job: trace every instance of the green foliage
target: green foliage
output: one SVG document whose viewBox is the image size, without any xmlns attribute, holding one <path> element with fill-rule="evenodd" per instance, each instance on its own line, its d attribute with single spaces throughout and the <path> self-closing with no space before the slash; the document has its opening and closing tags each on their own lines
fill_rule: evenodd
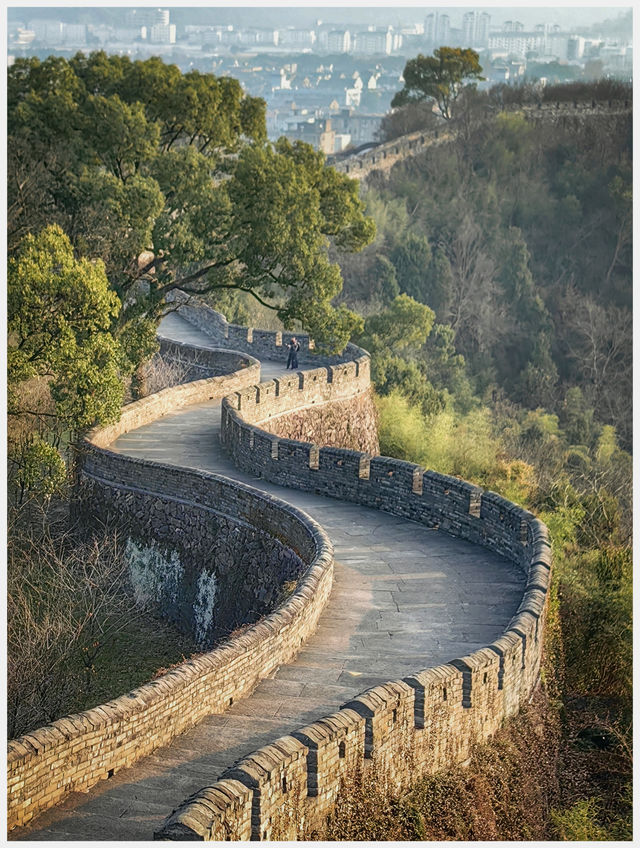
<svg viewBox="0 0 640 848">
<path fill-rule="evenodd" d="M 433 253 L 432 258 L 425 277 L 425 287 L 418 299 L 430 305 L 439 317 L 447 314 L 450 308 L 453 286 L 453 274 L 450 262 L 443 247 L 439 245 Z"/>
<path fill-rule="evenodd" d="M 368 210 L 376 220 L 379 234 L 376 252 L 394 261 L 400 289 L 435 310 L 438 322 L 453 328 L 455 351 L 465 357 L 467 374 L 475 391 L 495 390 L 532 409 L 543 407 L 562 418 L 568 390 L 579 387 L 584 399 L 583 417 L 593 410 L 593 422 L 566 424 L 588 436 L 572 442 L 592 447 L 602 425 L 615 426 L 622 448 L 631 446 L 631 141 L 629 117 L 613 115 L 607 122 L 585 121 L 568 130 L 561 124 L 530 121 L 520 112 L 494 112 L 504 92 L 465 105 L 456 121 L 456 142 L 431 146 L 428 155 L 410 157 L 395 166 L 385 179 L 370 178 L 365 197 Z M 379 310 L 380 296 L 367 300 L 356 269 L 345 262 L 346 302 L 354 302 L 364 312 Z M 431 251 L 431 262 L 411 262 L 410 245 Z M 572 97 L 556 92 L 556 99 L 572 101 Z"/>
<path fill-rule="evenodd" d="M 420 362 L 415 360 L 416 352 L 425 344 L 433 326 L 434 314 L 430 308 L 417 302 L 407 295 L 403 294 L 396 297 L 385 310 L 366 319 L 364 326 L 364 334 L 358 341 L 372 354 L 372 380 L 378 392 L 385 396 L 396 389 L 421 408 L 423 415 L 430 416 L 443 409 L 446 402 L 446 394 L 441 390 L 437 390 L 428 379 Z"/>
<path fill-rule="evenodd" d="M 247 292 L 274 309 L 286 327 L 299 321 L 325 349 L 341 350 L 360 323 L 344 306 L 337 310 L 330 304 L 342 286 L 339 267 L 327 259 L 329 243 L 338 251 L 357 251 L 373 239 L 376 227 L 364 213 L 357 182 L 325 166 L 324 156 L 307 145 L 282 140 L 275 145 L 266 144 L 265 103 L 245 95 L 238 81 L 193 71 L 186 74 L 154 57 L 143 62 L 96 53 L 71 59 L 18 60 L 9 71 L 11 154 L 10 161 L 9 244 L 15 250 L 24 232 L 37 232 L 53 221 L 69 234 L 80 255 L 103 260 L 107 275 L 121 302 L 116 329 L 126 340 L 127 357 L 147 357 L 150 345 L 131 343 L 145 321 L 158 323 L 166 294 L 177 286 L 198 294 L 220 289 Z M 137 371 L 142 359 L 130 359 L 130 371 Z M 32 196 L 38 203 L 25 203 L 23 198 Z"/>
<path fill-rule="evenodd" d="M 393 263 L 384 255 L 377 254 L 373 265 L 372 274 L 374 283 L 371 287 L 371 290 L 377 291 L 381 300 L 385 305 L 391 303 L 400 293 L 396 272 Z"/>
<path fill-rule="evenodd" d="M 423 292 L 425 287 L 424 278 L 425 273 L 431 262 L 431 250 L 427 239 L 423 236 L 419 236 L 409 233 L 405 239 L 394 248 L 390 255 L 391 261 L 395 267 L 398 283 L 401 293 L 405 293 L 417 300 L 425 303 Z"/>
<path fill-rule="evenodd" d="M 426 468 L 467 479 L 489 489 L 495 490 L 518 502 L 527 503 L 534 482 L 532 468 L 527 463 L 505 457 L 503 446 L 494 434 L 489 409 L 476 408 L 464 414 L 455 412 L 451 407 L 434 411 L 427 420 L 419 407 L 410 399 L 396 390 L 376 400 L 379 414 L 379 437 L 382 454 L 415 462 Z"/>
<path fill-rule="evenodd" d="M 605 841 L 609 839 L 608 831 L 598 823 L 598 817 L 599 807 L 596 799 L 590 798 L 578 802 L 568 809 L 564 810 L 552 810 L 551 817 L 557 831 L 558 838 L 564 841 Z"/>
<path fill-rule="evenodd" d="M 17 449 L 10 452 L 9 461 L 13 469 L 14 480 L 20 492 L 20 501 L 25 497 L 34 497 L 47 501 L 54 495 L 61 494 L 65 486 L 67 477 L 65 464 L 58 450 L 43 439 L 37 434 L 31 434 Z"/>
<path fill-rule="evenodd" d="M 435 315 L 429 307 L 418 303 L 406 294 L 400 294 L 390 305 L 388 309 L 367 319 L 365 326 L 365 336 L 364 340 L 371 343 L 372 347 L 382 344 L 391 349 L 398 351 L 404 351 L 413 345 L 424 344 L 431 331 Z"/>
<path fill-rule="evenodd" d="M 559 558 L 558 569 L 563 617 L 563 629 L 567 668 L 567 688 L 572 694 L 606 697 L 630 698 L 632 683 L 632 561 L 630 548 L 608 548 L 571 553 Z"/>
<path fill-rule="evenodd" d="M 20 385 L 27 379 L 38 376 L 48 378 L 58 417 L 70 428 L 77 430 L 117 418 L 123 397 L 123 389 L 118 366 L 123 353 L 110 331 L 120 305 L 117 296 L 110 290 L 101 261 L 93 263 L 85 259 L 76 260 L 69 240 L 57 226 L 50 226 L 37 236 L 26 236 L 16 256 L 10 260 L 8 271 L 9 408 L 12 413 L 21 412 Z"/>
<path fill-rule="evenodd" d="M 424 56 L 420 54 L 414 59 L 408 61 L 403 72 L 405 87 L 395 95 L 392 101 L 392 107 L 403 106 L 410 102 L 423 100 L 427 98 L 435 100 L 443 118 L 448 119 L 452 117 L 451 107 L 459 96 L 465 85 L 470 85 L 469 80 L 482 80 L 478 54 L 471 49 L 441 47 L 435 50 L 432 57 Z"/>
</svg>

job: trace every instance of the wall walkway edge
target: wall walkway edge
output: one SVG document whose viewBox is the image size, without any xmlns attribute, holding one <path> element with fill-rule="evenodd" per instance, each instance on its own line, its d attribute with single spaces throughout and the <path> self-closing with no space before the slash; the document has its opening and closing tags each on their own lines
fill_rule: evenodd
<svg viewBox="0 0 640 848">
<path fill-rule="evenodd" d="M 250 486 L 212 473 L 188 470 L 123 456 L 106 448 L 116 437 L 184 406 L 209 400 L 258 381 L 260 364 L 247 354 L 170 344 L 164 346 L 192 361 L 196 358 L 208 368 L 234 368 L 233 372 L 169 388 L 124 407 L 118 423 L 91 431 L 82 445 L 80 487 L 87 483 L 103 488 L 136 490 L 170 500 L 216 510 L 240 520 L 246 511 L 248 524 L 257 513 L 261 518 L 261 529 L 282 540 L 289 530 L 291 547 L 297 550 L 307 565 L 293 594 L 269 615 L 219 647 L 186 662 L 158 678 L 100 706 L 58 720 L 8 743 L 7 787 L 8 795 L 8 829 L 23 825 L 73 791 L 83 791 L 166 744 L 207 715 L 224 712 L 233 700 L 247 696 L 261 679 L 292 658 L 314 629 L 331 592 L 333 576 L 333 548 L 324 530 L 301 510 Z M 202 492 L 194 505 L 193 493 Z"/>
<path fill-rule="evenodd" d="M 215 784 L 192 795 L 169 816 L 154 838 L 160 840 L 296 840 L 321 830 L 348 770 L 375 767 L 377 777 L 398 789 L 407 788 L 415 778 L 468 760 L 474 743 L 488 740 L 506 718 L 515 715 L 531 698 L 539 680 L 551 571 L 551 549 L 547 527 L 532 514 L 500 496 L 456 478 L 426 470 L 413 463 L 274 437 L 259 425 L 289 409 L 315 403 L 324 378 L 319 373 L 315 381 L 285 379 L 274 393 L 267 383 L 228 395 L 222 402 L 221 438 L 237 467 L 271 482 L 369 506 L 419 522 L 483 546 L 515 562 L 528 578 L 521 604 L 500 638 L 474 653 L 363 692 L 336 713 L 273 742 L 227 770 Z M 363 389 L 356 376 L 356 392 Z M 203 329 L 210 317 L 197 324 Z"/>
</svg>

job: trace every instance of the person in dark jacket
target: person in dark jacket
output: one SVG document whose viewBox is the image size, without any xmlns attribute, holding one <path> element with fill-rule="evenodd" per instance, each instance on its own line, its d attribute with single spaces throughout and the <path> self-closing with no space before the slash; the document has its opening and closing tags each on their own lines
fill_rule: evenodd
<svg viewBox="0 0 640 848">
<path fill-rule="evenodd" d="M 288 345 L 289 350 L 287 363 L 286 368 L 288 369 L 290 368 L 294 370 L 298 368 L 298 351 L 300 350 L 300 346 L 297 341 L 296 337 L 292 337 Z"/>
</svg>

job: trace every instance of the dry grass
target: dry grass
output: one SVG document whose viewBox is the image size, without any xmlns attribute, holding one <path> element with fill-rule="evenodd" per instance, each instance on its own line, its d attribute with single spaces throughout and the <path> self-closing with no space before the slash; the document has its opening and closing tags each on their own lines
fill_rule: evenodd
<svg viewBox="0 0 640 848">
<path fill-rule="evenodd" d="M 458 766 L 417 781 L 410 792 L 400 796 L 386 792 L 374 769 L 351 775 L 343 786 L 335 810 L 328 823 L 324 838 L 330 840 L 541 840 L 551 838 L 551 810 L 558 804 L 559 792 L 557 772 L 560 732 L 559 718 L 540 694 L 534 703 L 505 725 L 489 744 L 477 746 L 467 768 Z"/>
</svg>

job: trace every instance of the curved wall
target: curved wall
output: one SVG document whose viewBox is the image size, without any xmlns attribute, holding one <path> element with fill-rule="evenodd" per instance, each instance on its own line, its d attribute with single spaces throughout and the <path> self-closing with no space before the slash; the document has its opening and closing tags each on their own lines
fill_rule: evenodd
<svg viewBox="0 0 640 848">
<path fill-rule="evenodd" d="M 300 344 L 298 358 L 301 365 L 327 366 L 347 361 L 369 360 L 368 352 L 350 342 L 341 354 L 328 355 L 315 351 L 315 344 L 308 334 L 296 332 L 262 330 L 229 323 L 224 316 L 195 296 L 186 294 L 176 290 L 167 299 L 179 304 L 178 309 L 179 314 L 224 347 L 228 347 L 251 354 L 257 357 L 286 361 L 288 352 L 287 344 L 294 335 Z"/>
<path fill-rule="evenodd" d="M 486 740 L 531 697 L 539 677 L 550 578 L 551 556 L 547 528 L 533 515 L 501 497 L 453 477 L 427 471 L 412 463 L 336 448 L 322 448 L 288 439 L 278 439 L 257 425 L 282 410 L 306 403 L 306 392 L 314 392 L 306 374 L 302 380 L 279 385 L 277 394 L 270 382 L 236 392 L 223 400 L 221 437 L 239 467 L 271 481 L 384 510 L 482 545 L 516 562 L 528 577 L 521 605 L 501 637 L 479 651 L 364 692 L 330 716 L 274 741 L 225 772 L 217 783 L 188 798 L 167 820 L 155 837 L 167 840 L 197 839 L 286 840 L 314 837 L 322 828 L 338 794 L 341 780 L 348 772 L 375 764 L 377 780 L 388 781 L 396 789 L 406 788 L 418 777 L 468 759 L 473 743 Z"/>
<path fill-rule="evenodd" d="M 364 179 L 373 171 L 388 171 L 398 162 L 436 145 L 452 141 L 456 136 L 457 131 L 443 128 L 439 130 L 426 130 L 409 133 L 387 142 L 381 143 L 358 154 L 354 152 L 328 157 L 328 163 L 337 170 L 358 179 Z M 611 116 L 628 115 L 631 111 L 631 101 L 591 101 L 569 103 L 565 102 L 516 105 L 503 108 L 503 112 L 519 112 L 532 122 L 549 122 L 561 124 L 569 128 L 580 125 L 585 119 L 601 118 L 610 121 Z"/>
<path fill-rule="evenodd" d="M 313 629 L 330 592 L 333 563 L 332 547 L 321 529 L 296 509 L 241 484 L 208 474 L 129 458 L 105 449 L 117 436 L 177 408 L 231 391 L 223 402 L 222 437 L 238 465 L 274 481 L 382 509 L 484 545 L 516 561 L 528 576 L 523 602 L 501 638 L 478 652 L 364 692 L 336 713 L 277 740 L 229 769 L 213 787 L 205 788 L 182 804 L 155 836 L 160 839 L 294 839 L 320 830 L 335 800 L 343 776 L 350 770 L 375 764 L 378 777 L 401 789 L 418 776 L 467 759 L 474 741 L 486 739 L 529 698 L 538 680 L 551 562 L 547 529 L 529 513 L 497 496 L 454 478 L 425 471 L 412 464 L 338 448 L 323 448 L 266 433 L 257 424 L 304 407 L 364 392 L 370 380 L 366 353 L 356 348 L 356 361 L 305 372 L 254 386 L 257 364 L 235 361 L 245 366 L 227 378 L 216 377 L 169 389 L 127 407 L 119 424 L 90 435 L 81 477 L 94 494 L 144 495 L 182 507 L 221 512 L 289 542 L 309 566 L 292 597 L 281 608 L 235 640 L 106 705 L 63 719 L 9 744 L 10 827 L 24 823 L 73 789 L 84 789 L 163 744 L 207 714 L 224 711 L 231 699 L 248 694 L 263 675 L 292 657 Z M 212 309 L 199 311 L 200 326 L 219 319 Z M 278 348 L 273 332 L 264 343 L 267 349 Z"/>
<path fill-rule="evenodd" d="M 258 379 L 259 364 L 243 355 L 223 352 L 224 367 L 236 369 L 228 377 L 215 377 L 171 388 L 125 407 L 119 423 L 91 433 L 85 443 L 79 487 L 85 498 L 84 507 L 96 516 L 113 507 L 127 525 L 144 502 L 151 504 L 157 525 L 180 533 L 188 516 L 198 516 L 205 530 L 211 520 L 233 520 L 272 540 L 282 540 L 305 565 L 294 593 L 271 614 L 221 647 L 186 662 L 161 677 L 103 705 L 65 718 L 9 742 L 7 776 L 9 829 L 29 822 L 34 816 L 57 803 L 70 791 L 83 791 L 162 746 L 207 715 L 224 712 L 234 700 L 248 695 L 261 679 L 292 658 L 313 630 L 330 593 L 333 573 L 333 549 L 325 533 L 312 519 L 288 504 L 245 485 L 215 475 L 134 459 L 109 450 L 105 447 L 118 436 L 182 406 L 215 397 Z M 217 368 L 214 355 L 209 365 Z"/>
</svg>

